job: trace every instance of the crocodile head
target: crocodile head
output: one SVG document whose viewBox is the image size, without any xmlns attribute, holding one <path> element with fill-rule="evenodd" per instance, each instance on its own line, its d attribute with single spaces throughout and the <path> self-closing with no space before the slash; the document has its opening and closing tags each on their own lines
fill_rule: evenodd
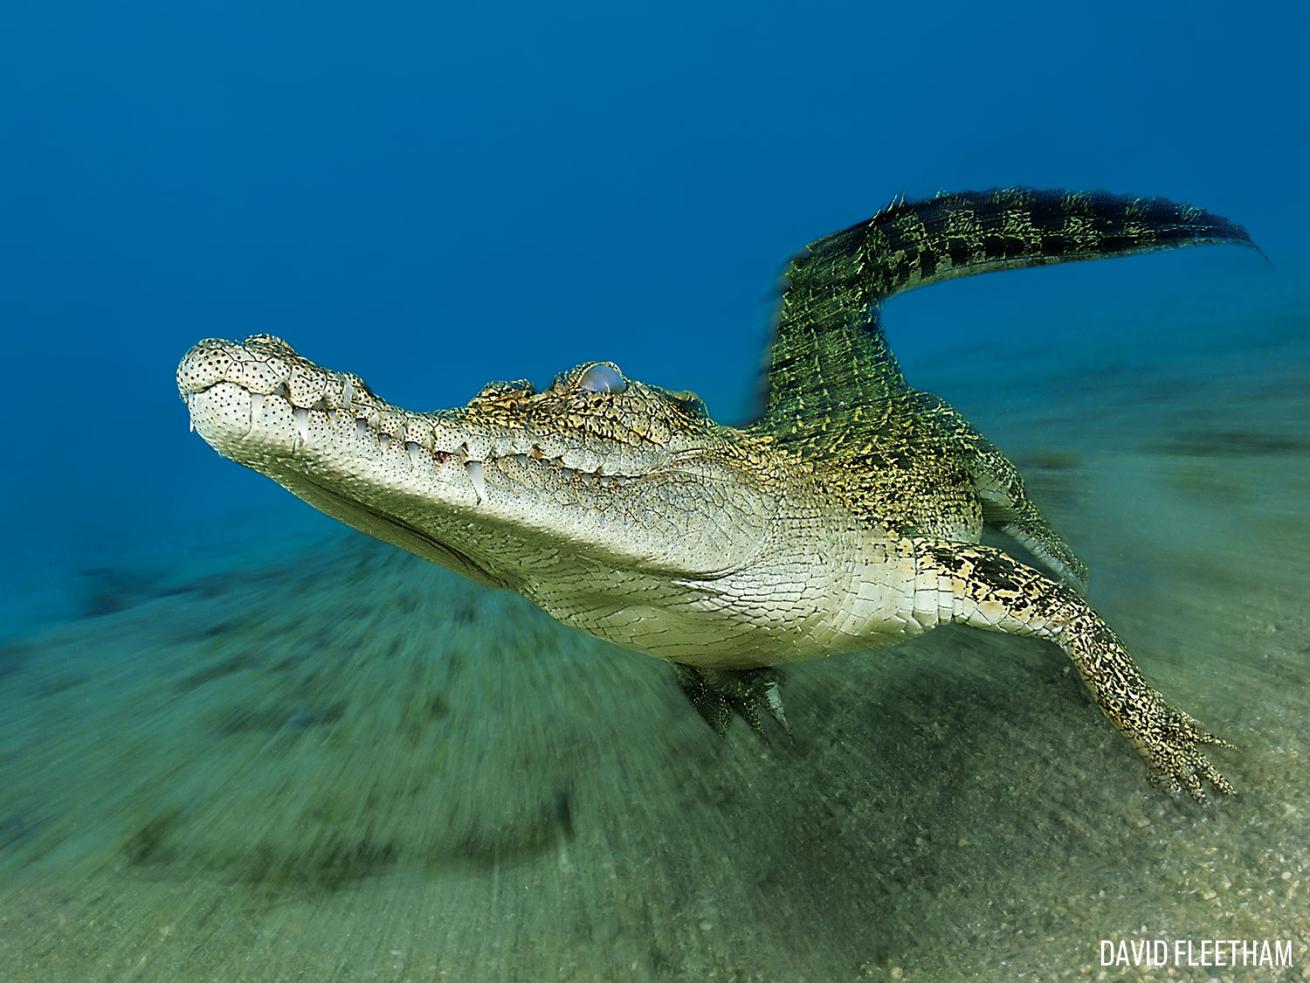
<svg viewBox="0 0 1310 983">
<path fill-rule="evenodd" d="M 177 382 L 195 429 L 219 453 L 270 477 L 313 506 L 353 527 L 481 581 L 539 596 L 554 579 L 591 579 L 597 592 L 616 571 L 671 579 L 712 578 L 740 566 L 760 547 L 773 508 L 754 437 L 712 423 L 699 399 L 628 379 L 610 362 L 591 362 L 562 373 L 541 393 L 526 382 L 490 383 L 464 408 L 427 413 L 407 412 L 380 399 L 357 375 L 316 366 L 278 338 L 258 334 L 241 343 L 206 339 L 192 348 L 178 365 Z"/>
</svg>

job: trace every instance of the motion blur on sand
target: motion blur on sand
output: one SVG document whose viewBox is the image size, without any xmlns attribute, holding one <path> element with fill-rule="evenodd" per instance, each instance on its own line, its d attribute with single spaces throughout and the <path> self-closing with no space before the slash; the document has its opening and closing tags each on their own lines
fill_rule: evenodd
<svg viewBox="0 0 1310 983">
<path fill-rule="evenodd" d="M 0 594 L 0 978 L 7 980 L 778 980 L 1096 978 L 1102 939 L 1293 939 L 1293 980 L 1310 965 L 1310 734 L 1310 303 L 1304 161 L 1302 13 L 1268 8 L 1255 23 L 1189 8 L 1125 9 L 1062 24 L 1048 6 L 984 21 L 974 14 L 857 11 L 520 9 L 511 12 L 321 9 L 311 22 L 246 6 L 105 12 L 59 2 L 21 10 L 4 67 L 26 95 L 8 106 L 1 310 L 9 348 L 10 425 L 0 431 L 8 551 Z M 794 741 L 736 726 L 720 741 L 684 700 L 668 666 L 565 629 L 515 595 L 490 591 L 337 526 L 190 436 L 171 379 L 176 356 L 199 337 L 273 331 L 415 409 L 461 404 L 490 379 L 548 378 L 585 358 L 612 358 L 635 378 L 700 393 L 725 423 L 749 417 L 780 264 L 802 243 L 871 213 L 894 194 L 1001 185 L 1093 187 L 1191 200 L 1245 225 L 1274 262 L 1237 249 L 1206 249 L 948 283 L 888 304 L 886 331 L 914 385 L 943 394 L 1023 468 L 1031 494 L 1091 568 L 1090 596 L 1169 697 L 1239 746 L 1214 757 L 1242 794 L 1204 808 L 1160 794 L 1051 646 L 946 629 L 898 649 L 788 668 L 785 699 Z"/>
</svg>

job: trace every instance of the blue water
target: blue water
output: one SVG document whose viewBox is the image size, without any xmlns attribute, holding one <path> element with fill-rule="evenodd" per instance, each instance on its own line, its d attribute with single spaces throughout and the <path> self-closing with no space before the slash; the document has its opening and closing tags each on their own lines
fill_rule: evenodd
<svg viewBox="0 0 1310 983">
<path fill-rule="evenodd" d="M 1276 277 L 1235 251 L 1136 261 L 1114 269 L 1047 271 L 944 287 L 897 303 L 892 332 L 906 362 L 932 357 L 961 335 L 996 335 L 1019 323 L 1052 332 L 1070 306 L 1104 308 L 1111 328 L 1141 305 L 1191 308 L 1249 292 L 1304 291 L 1307 126 L 1306 9 L 1295 5 L 1117 4 L 1063 14 L 1048 4 L 936 7 L 818 4 L 801 13 L 788 4 L 344 5 L 11 3 L 1 41 L 0 317 L 5 325 L 11 425 L 0 430 L 0 453 L 12 466 L 0 506 L 8 518 L 4 592 L 11 595 L 64 567 L 90 564 L 231 510 L 291 510 L 273 486 L 215 461 L 187 432 L 170 377 L 178 356 L 197 338 L 271 331 L 324 364 L 355 369 L 391 400 L 417 409 L 462 403 L 488 378 L 544 377 L 585 358 L 612 357 L 632 376 L 700 391 L 722 419 L 747 414 L 781 263 L 802 243 L 871 213 L 895 195 L 1010 184 L 1104 188 L 1188 199 L 1245 223 L 1279 267 Z"/>
<path fill-rule="evenodd" d="M 18 0 L 0 15 L 0 318 L 4 328 L 8 425 L 0 429 L 6 561 L 0 568 L 0 639 L 14 638 L 117 608 L 101 596 L 144 578 L 164 595 L 170 577 L 243 562 L 246 547 L 311 542 L 335 528 L 263 478 L 221 460 L 192 434 L 172 379 L 178 357 L 200 337 L 276 333 L 318 363 L 358 372 L 387 400 L 418 410 L 461 404 L 490 379 L 546 379 L 583 359 L 612 358 L 630 376 L 703 395 L 717 419 L 740 422 L 751 414 L 781 266 L 804 243 L 873 213 L 893 196 L 1013 184 L 1160 195 L 1196 203 L 1245 225 L 1272 262 L 1242 249 L 1206 249 L 958 281 L 891 301 L 886 326 L 912 380 L 961 379 L 960 405 L 1016 414 L 1045 397 L 1022 385 L 1022 361 L 1037 352 L 1050 367 L 1063 349 L 1131 375 L 1137 366 L 1188 365 L 1197 325 L 1206 325 L 1208 349 L 1242 348 L 1276 321 L 1283 365 L 1310 307 L 1310 198 L 1304 193 L 1310 148 L 1310 16 L 1302 4 L 1159 3 L 882 5 L 849 3 L 283 4 L 216 2 L 106 4 Z M 1014 397 L 969 401 L 995 369 L 1014 384 Z M 1097 413 L 1075 410 L 1095 431 Z"/>
</svg>

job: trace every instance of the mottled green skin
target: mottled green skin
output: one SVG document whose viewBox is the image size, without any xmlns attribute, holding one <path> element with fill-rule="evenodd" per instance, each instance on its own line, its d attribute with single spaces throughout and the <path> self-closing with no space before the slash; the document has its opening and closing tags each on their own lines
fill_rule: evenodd
<svg viewBox="0 0 1310 983">
<path fill-rule="evenodd" d="M 954 276 L 1200 243 L 1251 243 L 1244 230 L 1208 213 L 1158 200 L 1003 189 L 894 205 L 867 221 L 814 243 L 788 267 L 762 418 L 745 430 L 716 424 L 696 398 L 624 378 L 609 362 L 578 366 L 541 392 L 524 382 L 490 384 L 464 408 L 411 414 L 378 398 L 357 376 L 320 367 L 275 337 L 201 341 L 183 359 L 176 378 L 198 433 L 219 452 L 268 476 L 315 507 L 367 533 L 485 583 L 518 591 L 568 625 L 678 665 L 679 682 L 698 711 L 719 731 L 738 713 L 758 729 L 766 712 L 783 721 L 776 665 L 889 646 L 948 623 L 1049 640 L 1068 654 L 1101 711 L 1128 737 L 1163 784 L 1205 800 L 1204 783 L 1232 792 L 1200 749 L 1225 744 L 1150 688 L 1115 634 L 1081 596 L 1086 569 L 1029 500 L 1014 465 L 942 399 L 908 387 L 878 323 L 878 303 L 895 292 Z M 979 541 L 986 523 L 1014 537 L 1056 573 L 1056 580 Z"/>
<path fill-rule="evenodd" d="M 775 436 L 779 446 L 794 451 L 846 492 L 853 513 L 925 544 L 922 562 L 937 566 L 956 597 L 955 620 L 988 629 L 1055 640 L 1070 655 L 1098 705 L 1144 756 L 1153 773 L 1174 791 L 1182 786 L 1203 802 L 1203 777 L 1225 793 L 1234 791 L 1196 747 L 1204 743 L 1228 746 L 1151 690 L 1112 630 L 1080 597 L 1087 569 L 1026 496 L 1021 475 L 1011 462 L 944 400 L 909 387 L 880 327 L 879 302 L 898 292 L 962 275 L 1208 243 L 1253 244 L 1243 228 L 1200 209 L 1167 201 L 1090 193 L 999 189 L 986 192 L 943 195 L 921 203 L 897 202 L 870 219 L 817 241 L 791 262 L 769 364 L 767 409 L 757 429 Z M 1017 539 L 1067 581 L 1059 585 L 995 549 L 953 542 L 976 542 L 984 520 Z"/>
<path fill-rule="evenodd" d="M 868 220 L 815 242 L 789 264 L 775 342 L 770 351 L 767 408 L 758 428 L 776 435 L 780 444 L 826 466 L 850 472 L 860 491 L 852 507 L 901 530 L 954 538 L 960 529 L 973 529 L 983 517 L 1017 538 L 1074 583 L 1084 584 L 1087 570 L 1026 497 L 1018 470 L 943 399 L 909 388 L 881 328 L 878 304 L 895 293 L 958 276 L 1076 260 L 1118 256 L 1184 245 L 1251 242 L 1243 229 L 1211 213 L 1166 201 L 1091 193 L 1002 189 L 985 192 L 942 195 L 923 203 L 897 202 Z"/>
</svg>

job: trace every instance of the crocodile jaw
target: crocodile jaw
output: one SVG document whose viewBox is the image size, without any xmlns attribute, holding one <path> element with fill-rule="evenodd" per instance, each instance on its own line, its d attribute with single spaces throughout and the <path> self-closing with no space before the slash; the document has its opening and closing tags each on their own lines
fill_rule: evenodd
<svg viewBox="0 0 1310 983">
<path fill-rule="evenodd" d="M 182 358 L 176 378 L 195 430 L 220 454 L 268 476 L 316 508 L 364 532 L 484 582 L 524 590 L 555 578 L 595 577 L 600 590 L 607 575 L 712 578 L 749 560 L 763 536 L 768 504 L 742 476 L 705 449 L 705 435 L 668 434 L 648 446 L 604 440 L 561 417 L 557 425 L 516 426 L 502 417 L 471 407 L 422 415 L 397 408 L 376 397 L 357 376 L 321 368 L 275 338 L 256 336 L 242 343 L 206 339 Z"/>
</svg>

